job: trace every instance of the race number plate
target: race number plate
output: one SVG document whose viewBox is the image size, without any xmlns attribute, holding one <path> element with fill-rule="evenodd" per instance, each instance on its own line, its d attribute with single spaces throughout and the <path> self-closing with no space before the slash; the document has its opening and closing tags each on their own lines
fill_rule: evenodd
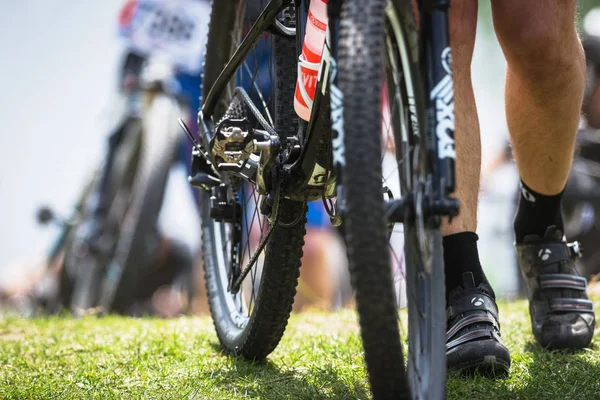
<svg viewBox="0 0 600 400">
<path fill-rule="evenodd" d="M 202 63 L 202 58 L 204 53 L 210 13 L 210 3 L 204 0 L 140 0 L 135 3 L 127 20 L 121 20 L 121 32 L 131 49 L 144 55 L 158 57 L 171 64 L 175 67 L 189 73 L 199 73 Z"/>
</svg>

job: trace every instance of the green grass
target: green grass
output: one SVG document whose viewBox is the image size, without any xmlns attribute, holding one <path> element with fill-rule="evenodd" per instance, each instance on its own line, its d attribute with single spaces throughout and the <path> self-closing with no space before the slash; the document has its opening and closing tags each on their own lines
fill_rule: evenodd
<svg viewBox="0 0 600 400">
<path fill-rule="evenodd" d="M 282 342 L 266 363 L 250 363 L 228 357 L 220 353 L 211 320 L 207 318 L 186 318 L 168 321 L 153 319 L 127 319 L 118 317 L 74 319 L 57 317 L 33 319 L 7 318 L 0 320 L 0 399 L 46 398 L 59 399 L 131 399 L 220 399 L 243 398 L 280 399 L 363 399 L 369 397 L 356 320 L 353 311 L 343 311 L 335 314 L 310 313 L 293 316 Z M 448 398 L 453 399 L 595 399 L 600 398 L 600 351 L 593 349 L 577 353 L 547 352 L 536 346 L 531 335 L 525 301 L 501 305 L 503 336 L 512 353 L 513 361 L 509 377 L 501 380 L 492 380 L 480 377 L 466 379 L 451 377 L 448 382 Z"/>
</svg>

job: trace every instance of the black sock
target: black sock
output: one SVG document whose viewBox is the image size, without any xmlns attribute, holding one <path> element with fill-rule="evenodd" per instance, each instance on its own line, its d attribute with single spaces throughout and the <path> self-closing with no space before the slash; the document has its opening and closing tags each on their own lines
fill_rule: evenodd
<svg viewBox="0 0 600 400">
<path fill-rule="evenodd" d="M 475 285 L 479 285 L 480 283 L 487 282 L 484 272 L 480 263 L 477 246 L 478 235 L 474 232 L 462 232 L 456 234 L 448 235 L 443 238 L 443 245 L 445 269 L 446 295 L 448 297 L 453 289 L 463 284 L 463 273 L 471 272 L 473 276 Z"/>
<path fill-rule="evenodd" d="M 561 208 L 561 201 L 564 190 L 558 194 L 549 196 L 540 194 L 534 191 L 521 180 L 521 191 L 518 202 L 517 210 L 513 225 L 515 232 L 516 243 L 522 243 L 524 239 L 527 235 L 536 235 L 543 237 L 548 227 L 554 226 L 564 233 L 564 229 Z"/>
</svg>

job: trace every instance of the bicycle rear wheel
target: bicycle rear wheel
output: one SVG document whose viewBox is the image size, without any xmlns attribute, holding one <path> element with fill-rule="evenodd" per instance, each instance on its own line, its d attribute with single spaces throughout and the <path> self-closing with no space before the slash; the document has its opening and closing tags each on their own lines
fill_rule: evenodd
<svg viewBox="0 0 600 400">
<path fill-rule="evenodd" d="M 213 190 L 213 200 L 220 194 L 233 214 L 230 218 L 217 218 L 214 207 L 207 201 L 202 203 L 203 252 L 205 276 L 210 309 L 220 343 L 226 352 L 250 359 L 262 359 L 274 350 L 283 335 L 291 310 L 297 284 L 305 229 L 305 203 L 282 199 L 279 208 L 278 224 L 269 219 L 263 208 L 267 196 L 234 172 L 221 171 L 222 186 Z M 295 39 L 267 34 L 260 41 L 219 96 L 214 112 L 209 116 L 216 125 L 225 118 L 241 120 L 246 119 L 257 129 L 261 125 L 245 103 L 232 100 L 235 86 L 242 86 L 259 110 L 264 123 L 275 129 L 282 142 L 296 133 L 297 120 L 293 107 L 293 97 L 297 73 L 297 57 Z M 247 1 L 243 0 L 231 1 L 214 0 L 209 29 L 202 90 L 203 96 L 207 95 L 244 35 L 250 28 L 257 15 L 270 2 L 265 0 Z M 287 27 L 294 27 L 294 6 L 287 8 L 279 17 Z M 238 290 L 231 286 L 255 257 L 255 261 Z"/>
<path fill-rule="evenodd" d="M 439 218 L 425 218 L 420 207 L 427 196 L 427 173 L 424 128 L 424 95 L 418 71 L 418 39 L 411 0 L 354 0 L 345 2 L 342 11 L 338 60 L 339 70 L 339 88 L 343 98 L 345 159 L 343 168 L 344 220 L 351 276 L 355 291 L 366 362 L 373 394 L 376 399 L 393 398 L 440 399 L 445 397 L 445 303 L 440 224 Z M 388 197 L 409 199 L 414 206 L 409 208 L 402 225 L 388 222 L 382 186 Z M 408 343 L 406 362 L 402 349 L 400 331 Z M 398 311 L 398 306 L 404 303 L 408 306 L 408 315 Z M 404 236 L 404 244 L 394 243 L 397 235 Z M 357 39 L 356 32 L 361 32 L 361 40 Z"/>
</svg>

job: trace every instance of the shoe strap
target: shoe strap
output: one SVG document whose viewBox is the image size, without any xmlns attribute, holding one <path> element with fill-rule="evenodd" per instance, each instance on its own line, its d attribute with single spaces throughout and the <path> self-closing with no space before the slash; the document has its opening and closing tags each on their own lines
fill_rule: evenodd
<svg viewBox="0 0 600 400">
<path fill-rule="evenodd" d="M 593 302 L 589 300 L 585 299 L 561 298 L 554 299 L 549 299 L 549 307 L 551 312 L 586 313 L 593 313 Z"/>
<path fill-rule="evenodd" d="M 474 292 L 474 293 L 465 295 L 451 304 L 446 311 L 446 316 L 447 320 L 451 319 L 459 315 L 469 311 L 486 311 L 492 315 L 497 321 L 498 317 L 498 310 L 494 299 L 487 295 L 481 292 Z"/>
<path fill-rule="evenodd" d="M 566 274 L 540 274 L 539 277 L 540 289 L 567 289 L 585 291 L 586 289 L 586 279 L 582 277 L 576 275 Z"/>
<path fill-rule="evenodd" d="M 488 323 L 492 325 L 494 329 L 499 330 L 499 325 L 496 319 L 490 314 L 486 312 L 485 314 L 481 313 L 472 314 L 465 317 L 457 321 L 455 325 L 450 328 L 447 332 L 446 341 L 448 341 L 457 333 L 462 329 L 470 325 L 482 323 Z"/>
<path fill-rule="evenodd" d="M 524 244 L 517 246 L 519 250 L 520 256 L 523 260 L 525 265 L 546 266 L 573 259 L 572 253 L 566 242 L 562 241 L 555 241 L 557 242 Z"/>
<path fill-rule="evenodd" d="M 490 329 L 478 329 L 476 330 L 469 331 L 460 336 L 456 339 L 446 344 L 446 351 L 448 351 L 455 347 L 456 347 L 464 343 L 483 338 L 495 339 L 501 343 L 500 338 L 496 335 L 494 331 Z"/>
</svg>

